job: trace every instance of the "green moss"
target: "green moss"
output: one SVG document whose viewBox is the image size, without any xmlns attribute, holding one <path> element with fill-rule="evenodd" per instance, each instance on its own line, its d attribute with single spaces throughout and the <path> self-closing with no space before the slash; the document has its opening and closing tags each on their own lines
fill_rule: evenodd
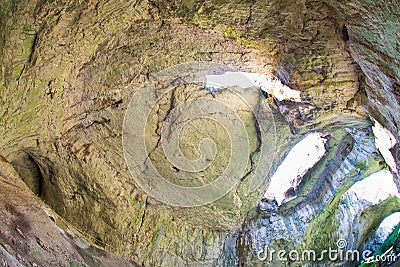
<svg viewBox="0 0 400 267">
<path fill-rule="evenodd" d="M 152 245 L 150 250 L 148 254 L 149 256 L 154 252 L 164 233 L 165 227 L 164 225 L 161 225 L 160 229 L 156 232 L 153 235 L 151 242 Z"/>
<path fill-rule="evenodd" d="M 299 246 L 309 249 L 314 249 L 318 254 L 325 248 L 330 246 L 334 247 L 335 245 L 332 238 L 337 230 L 339 223 L 335 215 L 338 209 L 343 195 L 355 182 L 351 181 L 341 188 L 326 206 L 315 218 L 310 224 L 308 228 L 304 238 L 302 242 Z"/>
<path fill-rule="evenodd" d="M 341 203 L 345 205 L 347 209 L 350 209 L 350 205 L 348 200 L 349 199 L 345 198 L 343 199 L 342 199 Z"/>
<path fill-rule="evenodd" d="M 357 162 L 355 166 L 360 169 L 362 169 L 362 170 L 366 168 L 366 164 L 367 165 L 365 160 L 364 160 Z"/>
<path fill-rule="evenodd" d="M 29 62 L 31 58 L 31 56 L 34 46 L 36 39 L 36 34 L 35 30 L 28 26 L 24 26 L 22 29 L 22 33 L 24 36 L 22 37 L 21 50 L 20 54 L 18 55 L 16 64 L 13 69 L 12 74 L 12 79 L 14 80 L 18 80 L 22 74 L 25 68 L 25 63 Z"/>
<path fill-rule="evenodd" d="M 32 27 L 28 26 L 25 25 L 24 27 L 23 25 L 22 32 L 27 35 L 32 35 L 36 36 L 36 32 Z"/>
<path fill-rule="evenodd" d="M 331 137 L 327 144 L 328 150 L 327 148 L 328 153 L 303 177 L 303 180 L 298 189 L 297 194 L 299 197 L 289 202 L 283 207 L 283 211 L 289 210 L 294 207 L 305 199 L 305 196 L 308 196 L 314 189 L 314 185 L 318 183 L 318 181 L 321 177 L 325 178 L 326 174 L 325 174 L 327 166 L 335 164 L 337 156 L 339 152 L 339 145 L 347 135 L 347 131 L 341 129 L 333 132 Z"/>
<path fill-rule="evenodd" d="M 363 217 L 368 218 L 369 225 L 373 226 L 378 224 L 380 219 L 389 215 L 394 212 L 399 211 L 400 204 L 400 200 L 396 197 L 391 197 L 378 205 L 369 208 L 363 213 Z M 400 230 L 400 223 L 398 223 L 389 236 L 376 252 L 372 255 L 375 257 L 383 255 L 387 251 L 393 246 L 395 245 L 395 241 L 399 234 Z M 364 263 L 358 266 L 366 267 L 370 267 L 377 266 L 377 263 L 373 262 L 371 263 Z"/>
<path fill-rule="evenodd" d="M 26 56 L 26 60 L 29 61 L 31 56 L 32 52 L 36 39 L 36 31 L 33 29 L 27 26 L 24 26 L 22 30 L 23 34 L 25 34 L 25 40 L 22 45 L 22 46 L 24 50 L 23 56 L 24 55 Z"/>
<path fill-rule="evenodd" d="M 1 1 L 0 2 L 0 54 L 2 53 L 4 46 L 5 41 L 5 37 L 7 30 L 5 29 L 5 25 L 8 17 L 10 13 L 14 7 L 16 1 L 14 0 L 3 0 Z"/>
<path fill-rule="evenodd" d="M 224 30 L 224 35 L 234 40 L 244 46 L 250 47 L 254 46 L 254 43 L 251 41 L 245 39 L 239 36 L 235 30 L 229 26 L 227 26 Z"/>
<path fill-rule="evenodd" d="M 212 15 L 212 14 L 215 10 L 215 6 L 211 5 L 204 4 L 199 8 L 198 13 L 201 14 L 208 15 L 206 16 Z"/>
<path fill-rule="evenodd" d="M 396 242 L 396 238 L 398 237 L 400 229 L 400 224 L 399 222 L 395 228 L 394 228 L 392 232 L 382 245 L 379 248 L 372 256 L 373 258 L 377 258 L 377 257 L 385 254 L 385 252 L 392 248 L 395 244 Z M 364 263 L 358 266 L 361 267 L 373 267 L 377 266 L 377 262 L 367 262 L 369 263 Z"/>
<path fill-rule="evenodd" d="M 0 10 L 2 17 L 1 15 L 2 19 L 4 14 L 5 15 L 9 13 L 13 8 L 16 1 L 15 0 L 13 1 L 0 1 Z"/>
<path fill-rule="evenodd" d="M 309 249 L 310 248 L 314 248 L 317 252 L 319 248 L 336 245 L 330 243 L 340 223 L 337 221 L 336 214 L 340 204 L 345 204 L 348 208 L 350 207 L 347 199 L 342 199 L 343 194 L 356 182 L 349 178 L 360 172 L 360 168 L 364 168 L 360 179 L 362 179 L 381 169 L 379 161 L 372 158 L 368 160 L 368 164 L 365 162 L 359 162 L 358 166 L 351 170 L 344 181 L 348 181 L 336 194 L 327 205 L 315 218 L 310 224 L 304 238 L 302 243 L 299 245 Z M 368 222 L 367 225 L 375 225 L 380 218 L 384 217 L 399 208 L 400 200 L 394 197 L 384 201 L 378 205 L 368 208 L 363 213 L 362 218 L 367 218 Z"/>
<path fill-rule="evenodd" d="M 235 31 L 235 29 L 229 26 L 227 26 L 224 30 L 223 34 L 228 37 L 234 40 L 240 44 L 244 46 L 258 50 L 265 51 L 269 52 L 269 49 L 267 47 L 256 41 L 243 38 Z"/>
<path fill-rule="evenodd" d="M 282 56 L 280 60 L 281 64 L 285 65 L 286 66 L 294 66 L 296 61 L 294 57 L 291 55 L 286 55 Z"/>
<path fill-rule="evenodd" d="M 374 256 L 382 255 L 383 254 L 393 246 L 395 242 L 395 240 L 399 234 L 400 230 L 400 223 L 397 224 L 397 225 L 389 236 L 381 246 L 378 250 L 378 251 L 374 253 Z"/>
<path fill-rule="evenodd" d="M 236 39 L 240 38 L 239 37 L 235 31 L 234 29 L 229 26 L 227 26 L 224 31 L 224 35 L 231 38 L 236 40 Z"/>
<path fill-rule="evenodd" d="M 14 80 L 18 80 L 20 77 L 22 73 L 25 68 L 25 64 L 19 64 L 15 66 L 13 70 L 12 77 Z"/>
<path fill-rule="evenodd" d="M 383 165 L 382 167 L 381 161 L 382 161 L 381 157 L 375 157 L 371 155 L 368 159 L 368 164 L 364 167 L 363 168 L 363 173 L 362 171 L 361 176 L 359 179 L 361 180 L 375 173 L 380 170 L 385 169 Z"/>
<path fill-rule="evenodd" d="M 108 236 L 105 231 L 101 231 L 99 234 L 99 238 L 100 238 L 102 244 L 104 244 L 104 241 L 102 240 L 106 240 L 107 235 Z"/>
</svg>

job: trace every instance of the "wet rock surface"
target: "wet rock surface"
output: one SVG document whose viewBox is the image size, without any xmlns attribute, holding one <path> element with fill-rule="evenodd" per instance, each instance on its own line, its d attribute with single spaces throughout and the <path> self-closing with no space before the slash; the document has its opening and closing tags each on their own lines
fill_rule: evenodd
<svg viewBox="0 0 400 267">
<path fill-rule="evenodd" d="M 263 266 L 267 264 L 277 265 L 282 263 L 277 257 L 270 254 L 272 250 L 276 251 L 285 250 L 287 254 L 292 250 L 296 250 L 300 255 L 305 250 L 314 250 L 319 257 L 321 250 L 330 248 L 337 249 L 336 241 L 345 238 L 347 243 L 346 250 L 353 250 L 358 249 L 368 231 L 362 230 L 375 224 L 380 216 L 387 216 L 398 208 L 398 198 L 393 198 L 391 204 L 381 207 L 380 214 L 373 218 L 367 218 L 359 214 L 366 213 L 371 205 L 368 201 L 359 201 L 356 197 L 351 200 L 341 196 L 348 191 L 351 185 L 380 169 L 378 162 L 382 159 L 373 147 L 373 137 L 370 130 L 348 130 L 348 133 L 339 131 L 332 135 L 332 139 L 328 144 L 328 153 L 320 164 L 310 171 L 309 175 L 325 180 L 316 182 L 307 181 L 314 187 L 306 193 L 307 184 L 303 183 L 299 191 L 300 196 L 278 209 L 273 209 L 273 203 L 269 204 L 263 201 L 259 204 L 261 208 L 258 215 L 243 226 L 238 235 L 238 244 L 230 248 L 235 251 L 234 255 L 241 254 L 240 262 L 235 262 L 235 258 L 225 259 L 225 266 L 234 261 L 236 265 L 249 266 Z M 324 266 L 332 264 L 327 257 L 315 262 L 300 258 L 292 264 L 302 266 L 306 264 Z M 366 162 L 370 167 L 357 166 L 354 162 Z M 331 167 L 328 161 L 333 161 L 336 167 Z M 346 264 L 345 258 L 340 264 Z M 378 164 L 375 170 L 371 167 Z M 341 160 L 337 155 L 343 155 Z M 346 219 L 350 216 L 357 218 Z M 355 263 L 346 263 L 351 266 Z M 346 212 L 346 217 L 341 213 Z M 371 153 L 376 155 L 371 157 Z"/>
<path fill-rule="evenodd" d="M 63 219 L 84 233 L 88 241 L 146 266 L 254 266 L 266 264 L 257 258 L 257 253 L 267 243 L 275 248 L 312 249 L 319 251 L 328 246 L 335 247 L 339 237 L 347 240 L 350 249 L 361 249 L 369 232 L 386 216 L 399 209 L 398 199 L 394 197 L 372 206 L 363 202 L 353 210 L 347 207 L 354 199 L 342 198 L 354 183 L 380 170 L 389 168 L 375 147 L 370 121 L 367 114 L 376 119 L 399 140 L 398 128 L 399 38 L 399 1 L 265 1 L 86 1 L 0 1 L 1 56 L 0 99 L 0 150 L 19 174 L 3 184 L 1 197 L 15 204 L 1 206 L 4 225 L 1 231 L 1 257 L 9 264 L 30 264 L 38 260 L 35 250 L 42 253 L 42 264 L 68 265 L 69 259 L 90 266 L 100 264 L 98 255 L 107 255 L 120 266 L 135 264 L 87 247 L 86 243 L 62 234 L 41 211 L 40 205 L 27 193 L 20 196 L 16 186 L 22 189 L 21 179 Z M 194 61 L 217 62 L 243 72 L 276 75 L 282 83 L 301 93 L 302 102 L 286 100 L 280 101 L 266 93 L 254 94 L 258 99 L 271 107 L 276 129 L 276 152 L 270 157 L 272 166 L 265 182 L 256 193 L 246 194 L 246 180 L 224 197 L 209 205 L 192 208 L 171 207 L 156 200 L 141 190 L 134 181 L 125 163 L 121 139 L 124 115 L 132 96 L 156 73 L 174 65 Z M 269 184 L 269 180 L 293 146 L 309 133 L 317 131 L 331 136 L 327 144 L 327 154 L 307 172 L 294 192 L 287 192 L 291 196 L 297 196 L 278 208 L 273 200 L 260 201 Z M 165 98 L 155 110 L 161 117 L 178 104 L 192 97 L 231 98 L 225 91 L 209 93 L 189 87 L 190 94 L 184 86 L 176 89 L 176 95 Z M 220 151 L 226 148 L 223 130 L 217 127 L 210 129 L 200 124 L 197 132 L 186 132 L 186 144 L 197 142 L 200 136 L 220 136 Z M 152 158 L 167 175 L 175 178 L 176 170 L 165 164 L 156 146 Z M 243 120 L 249 124 L 252 151 L 256 151 L 259 140 L 253 118 L 244 116 Z M 209 182 L 209 173 L 202 179 L 184 175 L 173 181 L 183 185 Z M 28 225 L 35 229 L 48 225 L 52 235 L 61 237 L 53 241 L 47 240 L 46 233 L 35 237 Z M 358 223 L 340 222 L 343 213 Z M 11 244 L 10 237 L 24 245 L 19 250 Z M 188 147 L 187 156 L 198 156 L 198 150 Z M 391 151 L 398 165 L 398 143 Z M 156 141 L 161 132 L 150 128 Z M 26 198 L 31 207 L 21 206 L 21 200 Z M 25 216 L 25 223 L 14 222 Z M 292 264 L 312 264 L 300 261 Z M 61 248 L 49 251 L 48 247 Z M 395 183 L 400 184 L 395 173 Z"/>
</svg>

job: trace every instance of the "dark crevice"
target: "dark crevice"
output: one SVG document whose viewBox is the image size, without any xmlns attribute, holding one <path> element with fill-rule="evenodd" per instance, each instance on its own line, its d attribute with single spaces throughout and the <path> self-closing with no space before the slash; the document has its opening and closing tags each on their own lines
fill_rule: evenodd
<svg viewBox="0 0 400 267">
<path fill-rule="evenodd" d="M 343 25 L 342 30 L 342 40 L 346 42 L 349 41 L 349 36 L 347 28 L 345 25 Z"/>
<path fill-rule="evenodd" d="M 26 185 L 30 188 L 32 192 L 40 197 L 43 197 L 44 177 L 40 167 L 33 156 L 28 153 L 24 152 L 20 152 L 18 156 L 11 163 L 11 164 L 20 176 Z"/>
</svg>

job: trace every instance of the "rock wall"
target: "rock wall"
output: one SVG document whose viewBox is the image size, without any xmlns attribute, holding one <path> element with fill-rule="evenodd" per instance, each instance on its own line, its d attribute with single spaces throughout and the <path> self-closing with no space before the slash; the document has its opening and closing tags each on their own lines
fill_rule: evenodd
<svg viewBox="0 0 400 267">
<path fill-rule="evenodd" d="M 179 266 L 246 265 L 254 259 L 251 241 L 261 228 L 257 206 L 263 192 L 245 196 L 240 186 L 214 204 L 195 208 L 176 208 L 161 203 L 148 196 L 136 185 L 125 164 L 121 139 L 124 114 L 130 100 L 146 81 L 159 71 L 180 63 L 199 61 L 223 63 L 241 71 L 274 74 L 286 85 L 302 92 L 303 103 L 259 98 L 268 103 L 274 116 L 277 137 L 275 154 L 270 175 L 275 171 L 292 146 L 310 131 L 321 131 L 328 134 L 348 128 L 366 129 L 370 126 L 369 115 L 377 119 L 398 138 L 398 86 L 399 82 L 398 1 L 313 1 L 307 0 L 285 1 L 85 1 L 20 1 L 15 6 L 9 1 L 0 1 L 1 17 L 0 26 L 2 30 L 0 92 L 0 150 L 26 183 L 55 211 L 70 224 L 84 232 L 89 241 L 147 266 Z M 332 161 L 325 157 L 322 164 L 305 176 L 297 198 L 282 207 L 282 216 L 293 216 L 303 210 L 310 215 L 310 225 L 291 237 L 285 234 L 282 243 L 278 244 L 282 238 L 275 236 L 278 246 L 296 245 L 293 236 L 304 236 L 303 246 L 308 246 L 315 236 L 312 231 L 326 231 L 319 223 L 337 212 L 340 198 L 349 185 L 344 183 L 342 191 L 332 188 L 329 173 L 339 172 L 341 168 L 336 162 L 344 162 L 353 147 L 337 140 L 336 145 L 344 145 L 338 150 L 331 144 Z M 393 200 L 379 211 L 371 210 L 373 220 L 357 231 L 367 231 L 390 211 L 398 209 L 398 202 Z M 345 169 L 362 169 L 367 173 L 388 167 L 383 163 L 369 165 L 356 158 Z M 347 181 L 359 176 L 353 171 L 340 177 Z M 362 233 L 352 248 L 359 246 L 363 241 Z M 392 152 L 399 162 L 398 144 Z M 339 236 L 331 229 L 330 242 Z M 304 107 L 312 109 L 312 113 L 303 116 Z M 325 205 L 328 200 L 334 204 Z"/>
<path fill-rule="evenodd" d="M 55 220 L 59 217 L 36 196 L 34 196 L 27 186 L 23 183 L 21 179 L 10 164 L 0 154 L 0 179 L 1 215 L 0 219 L 1 223 L 0 234 L 0 261 L 2 266 L 96 266 L 100 265 L 111 266 L 115 266 L 119 265 L 126 266 L 140 266 L 133 261 L 117 257 L 96 247 L 91 245 L 82 238 L 82 234 L 76 229 L 68 229 L 61 219 L 55 225 Z M 64 226 L 67 230 L 62 230 L 58 225 Z"/>
</svg>

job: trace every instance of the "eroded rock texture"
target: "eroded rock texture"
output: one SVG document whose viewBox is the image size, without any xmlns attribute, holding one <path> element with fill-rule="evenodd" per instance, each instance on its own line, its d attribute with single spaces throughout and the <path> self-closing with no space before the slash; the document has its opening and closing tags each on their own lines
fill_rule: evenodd
<svg viewBox="0 0 400 267">
<path fill-rule="evenodd" d="M 372 207 L 364 205 L 349 217 L 358 219 L 361 224 L 344 226 L 335 215 L 346 201 L 341 198 L 354 183 L 381 169 L 388 168 L 374 146 L 368 115 L 372 116 L 399 138 L 399 1 L 389 1 L 205 1 L 6 1 L 1 2 L 1 24 L 0 135 L 0 150 L 29 187 L 69 224 L 82 231 L 90 242 L 147 266 L 251 266 L 264 263 L 257 260 L 257 250 L 266 242 L 282 247 L 323 249 L 324 244 L 333 244 L 342 236 L 349 240 L 349 249 L 359 248 L 370 231 L 386 216 L 400 208 L 398 197 L 390 198 Z M 245 195 L 246 179 L 224 197 L 212 204 L 194 208 L 171 207 L 155 200 L 139 189 L 125 164 L 121 139 L 124 114 L 132 96 L 157 72 L 173 65 L 195 61 L 223 63 L 241 71 L 275 74 L 284 84 L 302 92 L 303 103 L 277 101 L 260 93 L 256 98 L 269 104 L 274 116 L 276 131 L 276 149 L 269 177 L 273 173 L 291 147 L 310 131 L 318 131 L 333 136 L 327 145 L 328 153 L 316 167 L 306 175 L 296 193 L 297 197 L 280 208 L 277 224 L 270 223 L 270 215 L 256 209 L 269 180 L 257 192 Z M 253 148 L 260 142 L 255 128 L 249 131 Z M 174 101 L 168 101 L 158 108 L 162 114 L 174 106 Z M 169 98 L 178 102 L 187 97 L 182 93 Z M 392 151 L 398 165 L 398 146 Z M 360 233 L 350 237 L 352 231 Z"/>
<path fill-rule="evenodd" d="M 0 235 L 1 240 L 0 252 L 1 266 L 74 266 L 100 266 L 98 265 L 111 266 L 121 265 L 140 266 L 132 261 L 119 258 L 96 247 L 92 246 L 83 239 L 77 229 L 70 229 L 66 232 L 56 225 L 54 221 L 58 216 L 49 208 L 45 208 L 38 198 L 32 194 L 9 163 L 0 155 L 0 176 L 1 208 L 2 212 L 0 218 L 2 227 Z M 61 220 L 58 224 L 62 224 Z"/>
</svg>

